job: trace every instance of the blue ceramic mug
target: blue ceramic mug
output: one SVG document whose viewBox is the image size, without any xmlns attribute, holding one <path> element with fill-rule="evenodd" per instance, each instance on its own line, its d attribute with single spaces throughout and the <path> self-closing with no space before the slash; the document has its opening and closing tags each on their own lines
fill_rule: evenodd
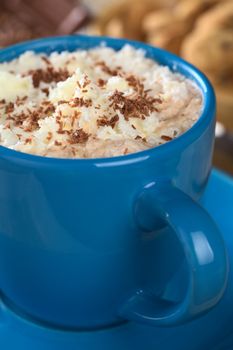
<svg viewBox="0 0 233 350">
<path fill-rule="evenodd" d="M 211 218 L 197 202 L 205 187 L 211 167 L 215 120 L 215 99 L 213 90 L 207 79 L 196 69 L 181 59 L 165 51 L 139 43 L 130 42 L 135 48 L 143 48 L 148 56 L 194 80 L 202 90 L 204 101 L 203 114 L 194 126 L 177 139 L 153 149 L 120 157 L 100 159 L 61 159 L 45 158 L 17 152 L 0 146 L 0 281 L 1 297 L 13 310 L 45 325 L 64 328 L 91 329 L 110 326 L 131 320 L 158 325 L 175 325 L 189 320 L 210 309 L 220 300 L 226 285 L 228 268 L 225 248 L 219 232 Z M 11 60 L 27 50 L 46 53 L 66 50 L 87 49 L 99 45 L 102 41 L 117 50 L 129 41 L 124 40 L 78 36 L 39 39 L 14 46 L 0 51 L 0 62 Z"/>
</svg>

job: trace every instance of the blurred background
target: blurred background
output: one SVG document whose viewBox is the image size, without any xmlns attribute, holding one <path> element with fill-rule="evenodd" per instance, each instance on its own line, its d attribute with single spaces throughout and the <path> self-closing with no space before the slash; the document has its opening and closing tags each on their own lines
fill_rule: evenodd
<svg viewBox="0 0 233 350">
<path fill-rule="evenodd" d="M 208 76 L 215 88 L 218 106 L 217 111 L 217 119 L 216 140 L 214 158 L 214 165 L 219 168 L 233 175 L 233 0 L 81 0 L 0 0 L 0 48 L 22 41 L 45 36 L 79 33 L 90 35 L 105 35 L 115 37 L 123 37 L 146 42 L 152 45 L 164 48 L 184 58 L 198 67 Z"/>
</svg>

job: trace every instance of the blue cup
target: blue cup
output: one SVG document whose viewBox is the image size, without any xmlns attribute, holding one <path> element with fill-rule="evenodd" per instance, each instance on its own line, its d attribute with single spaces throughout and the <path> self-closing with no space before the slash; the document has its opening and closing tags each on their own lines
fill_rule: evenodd
<svg viewBox="0 0 233 350">
<path fill-rule="evenodd" d="M 190 320 L 212 308 L 222 297 L 227 282 L 228 266 L 225 248 L 220 233 L 211 218 L 198 202 L 207 182 L 210 170 L 214 138 L 215 116 L 215 99 L 213 89 L 204 75 L 185 61 L 163 50 L 139 43 L 116 39 L 76 36 L 67 36 L 35 40 L 10 47 L 0 51 L 0 61 L 10 61 L 27 50 L 48 54 L 54 51 L 88 49 L 97 46 L 102 42 L 117 50 L 127 43 L 145 50 L 147 56 L 194 80 L 202 91 L 204 102 L 202 115 L 192 128 L 176 139 L 156 148 L 133 154 L 113 158 L 97 159 L 58 159 L 35 156 L 0 147 L 0 282 L 1 298 L 13 311 L 49 326 L 71 329 L 89 330 L 107 327 L 131 320 L 158 326 L 176 325 Z"/>
</svg>

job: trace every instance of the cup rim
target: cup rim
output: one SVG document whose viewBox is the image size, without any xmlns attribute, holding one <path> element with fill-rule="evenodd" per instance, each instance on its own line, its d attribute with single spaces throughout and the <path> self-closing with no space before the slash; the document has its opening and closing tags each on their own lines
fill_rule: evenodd
<svg viewBox="0 0 233 350">
<path fill-rule="evenodd" d="M 48 53 L 59 51 L 59 46 L 63 45 L 65 50 L 67 44 L 67 52 L 70 44 L 77 45 L 74 49 L 86 49 L 96 47 L 104 43 L 107 46 L 117 50 L 124 46 L 125 44 L 129 44 L 138 49 L 142 49 L 146 52 L 146 56 L 153 59 L 162 65 L 167 65 L 175 71 L 189 78 L 195 82 L 201 90 L 203 99 L 203 105 L 201 114 L 199 118 L 192 127 L 176 138 L 166 143 L 138 152 L 120 156 L 99 158 L 60 158 L 48 157 L 20 152 L 0 145 L 1 158 L 19 160 L 35 165 L 60 166 L 90 165 L 98 167 L 120 166 L 124 165 L 137 163 L 152 158 L 160 157 L 165 153 L 173 152 L 175 150 L 182 150 L 201 136 L 215 118 L 216 104 L 216 97 L 212 85 L 206 76 L 197 68 L 183 59 L 163 49 L 140 42 L 126 39 L 121 39 L 102 36 L 72 35 L 66 36 L 60 36 L 43 38 L 22 42 L 0 50 L 0 63 L 14 59 L 26 51 L 44 52 L 46 48 L 50 48 Z"/>
</svg>

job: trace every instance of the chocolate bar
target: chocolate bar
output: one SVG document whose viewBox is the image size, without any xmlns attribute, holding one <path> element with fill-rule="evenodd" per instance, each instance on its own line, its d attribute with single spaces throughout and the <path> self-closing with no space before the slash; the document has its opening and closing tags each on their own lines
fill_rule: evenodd
<svg viewBox="0 0 233 350">
<path fill-rule="evenodd" d="M 5 46 L 20 41 L 32 38 L 51 35 L 61 35 L 70 34 L 76 31 L 88 18 L 88 10 L 76 0 L 32 0 L 34 1 L 26 0 L 3 0 L 0 4 L 0 46 Z"/>
</svg>

